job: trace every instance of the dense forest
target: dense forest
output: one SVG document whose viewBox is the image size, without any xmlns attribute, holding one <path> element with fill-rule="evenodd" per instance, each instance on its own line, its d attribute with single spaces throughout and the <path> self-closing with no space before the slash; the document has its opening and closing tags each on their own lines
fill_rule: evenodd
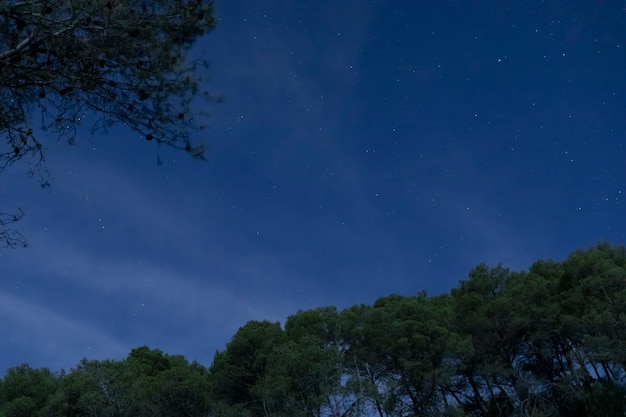
<svg viewBox="0 0 626 417">
<path fill-rule="evenodd" d="M 626 411 L 626 248 L 602 244 L 593 248 L 577 251 L 561 262 L 539 260 L 526 271 L 513 272 L 501 266 L 478 265 L 450 293 L 434 296 L 422 293 L 412 296 L 389 295 L 378 299 L 373 305 L 357 305 L 340 311 L 333 306 L 297 312 L 283 324 L 252 320 L 239 329 L 222 352 L 217 352 L 210 368 L 145 346 L 133 349 L 125 360 L 85 360 L 67 372 L 54 373 L 45 368 L 35 369 L 25 364 L 9 369 L 0 383 L 0 415 L 5 417 L 92 416 L 104 417 L 147 416 L 301 416 L 305 417 L 392 416 L 624 416 Z"/>
</svg>

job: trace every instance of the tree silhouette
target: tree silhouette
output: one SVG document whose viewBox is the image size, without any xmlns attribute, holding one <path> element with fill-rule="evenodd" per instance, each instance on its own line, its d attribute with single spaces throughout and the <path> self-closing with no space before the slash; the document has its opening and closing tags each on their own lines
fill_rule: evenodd
<svg viewBox="0 0 626 417">
<path fill-rule="evenodd" d="M 44 138 L 34 132 L 43 131 L 45 136 L 74 142 L 77 127 L 87 114 L 94 117 L 93 131 L 104 130 L 115 124 L 124 124 L 146 140 L 181 150 L 197 158 L 204 158 L 204 144 L 191 144 L 189 137 L 190 130 L 198 128 L 191 111 L 191 101 L 199 95 L 211 100 L 217 99 L 207 93 L 200 94 L 197 66 L 200 62 L 187 62 L 186 57 L 191 44 L 215 27 L 212 0 L 7 0 L 0 3 L 0 129 L 6 138 L 6 147 L 0 150 L 0 173 L 19 160 L 29 159 L 29 171 L 44 187 L 49 185 L 49 174 L 46 168 Z M 24 214 L 20 211 L 15 215 L 9 215 L 0 221 L 0 236 L 6 246 L 18 246 L 24 241 L 21 236 L 3 226 L 19 219 Z"/>
</svg>

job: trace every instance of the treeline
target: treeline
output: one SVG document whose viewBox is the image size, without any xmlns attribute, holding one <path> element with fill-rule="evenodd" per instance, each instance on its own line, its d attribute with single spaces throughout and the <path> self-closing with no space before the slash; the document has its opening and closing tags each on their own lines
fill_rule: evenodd
<svg viewBox="0 0 626 417">
<path fill-rule="evenodd" d="M 217 353 L 210 368 L 145 347 L 134 349 L 124 361 L 85 360 L 67 373 L 54 374 L 46 369 L 31 369 L 27 364 L 10 369 L 0 384 L 0 414 L 5 417 L 92 416 L 96 417 L 169 416 L 207 417 L 262 416 L 309 417 L 390 416 L 564 416 L 624 416 L 626 412 L 626 248 L 602 244 L 588 250 L 573 252 L 564 262 L 538 261 L 525 272 L 513 272 L 503 267 L 478 266 L 448 294 L 429 296 L 423 293 L 408 297 L 395 295 L 380 298 L 372 305 L 359 305 L 340 311 L 333 307 L 301 311 L 289 317 L 283 327 L 278 323 L 252 321 L 241 327 L 223 351 Z"/>
</svg>

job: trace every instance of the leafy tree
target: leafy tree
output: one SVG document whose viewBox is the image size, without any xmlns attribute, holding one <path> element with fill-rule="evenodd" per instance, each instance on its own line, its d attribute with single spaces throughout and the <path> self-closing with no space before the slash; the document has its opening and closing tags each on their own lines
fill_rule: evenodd
<svg viewBox="0 0 626 417">
<path fill-rule="evenodd" d="M 63 386 L 68 406 L 68 417 L 82 416 L 95 417 L 104 417 L 113 416 L 125 409 L 126 400 L 125 393 L 120 389 L 117 377 L 121 371 L 119 362 L 108 360 L 101 361 L 83 359 L 77 367 L 71 370 L 63 380 Z"/>
<path fill-rule="evenodd" d="M 458 367 L 459 381 L 463 384 L 457 385 L 456 398 L 465 398 L 462 402 L 465 408 L 485 417 L 492 415 L 509 415 L 517 395 L 516 390 L 520 376 L 515 365 L 519 350 L 520 332 L 513 307 L 514 300 L 507 296 L 507 287 L 513 273 L 500 265 L 493 269 L 481 264 L 470 271 L 468 280 L 461 281 L 458 288 L 452 290 L 452 296 L 455 312 L 455 330 L 459 335 L 471 343 L 460 345 L 464 348 L 455 352 Z"/>
<path fill-rule="evenodd" d="M 71 143 L 75 140 L 77 126 L 86 118 L 93 120 L 93 130 L 104 129 L 116 123 L 128 126 L 144 139 L 185 151 L 194 157 L 203 158 L 204 146 L 190 143 L 189 130 L 196 126 L 191 109 L 192 99 L 198 95 L 197 63 L 185 61 L 186 53 L 196 39 L 210 31 L 215 25 L 212 0 L 8 0 L 0 2 L 0 66 L 2 73 L 0 80 L 0 132 L 6 135 L 6 148 L 0 151 L 0 172 L 18 160 L 28 158 L 31 162 L 30 172 L 44 187 L 50 184 L 45 162 L 45 141 L 35 133 L 39 130 L 66 139 Z M 0 217 L 0 237 L 6 246 L 26 245 L 24 237 L 2 226 L 20 217 L 19 213 L 12 217 Z"/>
<path fill-rule="evenodd" d="M 56 393 L 58 386 L 58 378 L 46 368 L 38 369 L 34 369 L 26 364 L 8 369 L 0 388 L 0 414 L 7 417 L 28 417 L 37 416 L 44 407 L 45 409 L 50 399 Z"/>
<path fill-rule="evenodd" d="M 368 412 L 381 416 L 436 415 L 441 414 L 447 400 L 444 388 L 449 386 L 449 367 L 446 360 L 450 346 L 456 338 L 449 332 L 451 316 L 448 297 L 427 297 L 425 293 L 410 297 L 395 295 L 379 298 L 373 307 L 357 306 L 342 312 L 343 330 L 346 346 L 345 360 L 346 370 L 350 376 L 350 384 L 356 398 L 361 398 L 370 405 Z"/>
<path fill-rule="evenodd" d="M 564 366 L 567 372 L 563 380 L 566 384 L 560 384 L 558 396 L 563 414 L 576 415 L 599 415 L 598 407 L 601 403 L 600 398 L 616 392 L 615 387 L 624 388 L 623 383 L 626 376 L 625 358 L 626 316 L 626 252 L 624 248 L 612 248 L 604 242 L 592 249 L 575 251 L 562 264 L 564 272 L 559 283 L 559 302 L 564 338 L 567 348 L 564 358 Z M 621 415 L 624 406 L 623 397 L 621 402 L 616 402 L 621 410 L 609 415 Z"/>
<path fill-rule="evenodd" d="M 122 367 L 121 373 L 117 375 L 118 383 L 122 391 L 128 394 L 128 401 L 126 411 L 127 415 L 136 415 L 160 417 L 173 417 L 183 415 L 190 417 L 203 417 L 209 412 L 209 400 L 208 396 L 209 388 L 208 371 L 196 363 L 189 364 L 185 357 L 168 355 L 157 349 L 151 349 L 144 346 L 132 350 L 126 360 L 121 363 Z"/>
<path fill-rule="evenodd" d="M 280 324 L 267 321 L 250 321 L 240 328 L 227 345 L 225 350 L 216 354 L 209 370 L 211 382 L 211 395 L 214 400 L 214 414 L 219 416 L 265 415 L 265 405 L 257 387 L 268 371 L 273 350 L 284 342 L 284 334 Z"/>
<path fill-rule="evenodd" d="M 553 261 L 536 261 L 527 273 L 512 274 L 507 284 L 506 297 L 513 317 L 512 326 L 516 329 L 517 353 L 515 366 L 518 377 L 515 384 L 515 390 L 518 397 L 520 409 L 526 412 L 541 413 L 554 416 L 558 386 L 563 376 L 561 352 L 558 346 L 562 345 L 559 329 L 560 307 L 557 300 L 558 292 L 558 285 L 563 273 L 562 265 Z"/>
<path fill-rule="evenodd" d="M 316 345 L 314 338 L 305 337 L 298 340 L 290 340 L 275 347 L 272 351 L 267 370 L 262 379 L 256 383 L 253 392 L 261 398 L 265 413 L 269 411 L 273 415 L 312 417 L 319 417 L 323 415 L 323 411 L 345 410 L 345 405 L 340 397 L 341 361 L 340 354 L 335 347 L 320 347 Z"/>
<path fill-rule="evenodd" d="M 622 248 L 612 248 L 607 244 L 600 244 L 595 248 L 585 251 L 577 251 L 571 254 L 563 264 L 564 272 L 564 284 L 567 296 L 563 301 L 564 307 L 574 313 L 582 327 L 581 354 L 584 358 L 584 364 L 590 366 L 596 378 L 602 378 L 610 381 L 618 379 L 626 374 L 626 250 Z"/>
<path fill-rule="evenodd" d="M 341 331 L 341 327 L 339 319 L 339 314 L 335 306 L 330 306 L 303 311 L 298 311 L 296 314 L 289 316 L 285 324 L 285 334 L 288 339 L 293 340 L 299 340 L 303 338 L 311 338 L 315 346 L 326 347 L 340 344 Z"/>
<path fill-rule="evenodd" d="M 373 413 L 381 417 L 386 416 L 384 392 L 384 383 L 387 373 L 383 363 L 379 360 L 380 350 L 385 343 L 386 336 L 384 327 L 380 326 L 371 306 L 363 305 L 356 305 L 344 310 L 340 314 L 342 337 L 347 349 L 344 354 L 344 360 L 346 372 L 349 376 L 348 383 L 360 403 L 360 407 L 369 413 Z"/>
<path fill-rule="evenodd" d="M 390 413 L 400 416 L 417 415 L 437 415 L 441 413 L 442 399 L 441 387 L 447 380 L 447 372 L 444 362 L 449 349 L 450 333 L 450 317 L 445 299 L 440 297 L 428 297 L 424 291 L 415 296 L 407 297 L 393 296 L 377 300 L 373 310 L 379 321 L 378 325 L 385 329 L 386 335 L 379 359 L 383 364 L 386 372 L 387 407 Z"/>
<path fill-rule="evenodd" d="M 209 395 L 210 385 L 207 369 L 196 362 L 189 363 L 181 356 L 169 356 L 170 365 L 169 369 L 157 374 L 152 382 L 151 394 L 159 409 L 159 416 L 170 417 L 184 416 L 191 417 L 205 417 L 210 409 L 210 399 Z"/>
<path fill-rule="evenodd" d="M 150 417 L 186 416 L 191 417 L 204 417 L 209 411 L 209 382 L 207 369 L 195 363 L 189 363 L 184 357 L 168 355 L 157 349 L 152 349 L 144 346 L 132 350 L 128 357 L 123 361 L 89 361 L 85 360 L 64 379 L 64 388 L 68 402 L 69 416 L 111 416 L 140 415 Z"/>
<path fill-rule="evenodd" d="M 271 353 L 267 370 L 263 378 L 256 384 L 255 391 L 263 400 L 265 411 L 273 414 L 288 416 L 318 417 L 323 415 L 344 416 L 358 415 L 356 401 L 347 387 L 341 384 L 344 373 L 343 348 L 340 337 L 339 316 L 335 307 L 325 307 L 296 313 L 288 318 L 285 324 L 285 332 L 284 342 L 275 346 Z"/>
</svg>

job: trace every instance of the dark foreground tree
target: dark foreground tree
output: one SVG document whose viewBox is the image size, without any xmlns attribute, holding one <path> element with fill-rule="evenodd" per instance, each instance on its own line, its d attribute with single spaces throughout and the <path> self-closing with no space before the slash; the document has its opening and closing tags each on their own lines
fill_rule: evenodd
<svg viewBox="0 0 626 417">
<path fill-rule="evenodd" d="M 75 138 L 77 125 L 86 117 L 93 121 L 93 131 L 117 124 L 126 125 L 146 140 L 185 151 L 194 157 L 203 158 L 204 145 L 193 145 L 189 138 L 190 129 L 196 127 L 190 108 L 191 102 L 199 94 L 196 62 L 187 62 L 186 53 L 196 39 L 210 31 L 215 25 L 212 0 L 2 0 L 0 6 L 0 133 L 6 137 L 5 147 L 0 149 L 0 173 L 17 160 L 29 158 L 30 172 L 44 187 L 50 184 L 45 162 L 45 141 L 39 131 L 45 132 L 47 137 L 62 138 L 72 143 Z M 0 223 L 0 237 L 8 247 L 26 242 L 18 235 L 7 235 Z"/>
</svg>

